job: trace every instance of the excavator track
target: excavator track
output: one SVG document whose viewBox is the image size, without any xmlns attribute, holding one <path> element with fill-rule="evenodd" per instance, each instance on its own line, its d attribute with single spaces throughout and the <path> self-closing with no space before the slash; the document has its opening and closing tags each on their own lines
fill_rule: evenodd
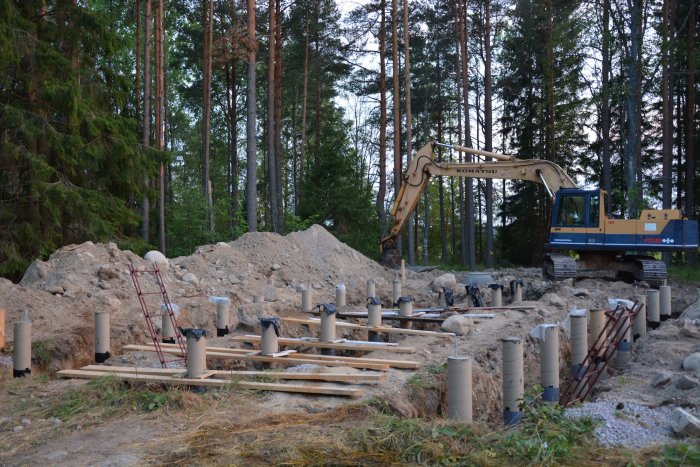
<svg viewBox="0 0 700 467">
<path fill-rule="evenodd" d="M 577 269 L 575 260 L 568 255 L 558 254 L 546 254 L 545 256 L 543 268 L 543 276 L 547 277 L 553 280 L 558 281 L 565 280 L 571 278 L 575 278 Z"/>
<path fill-rule="evenodd" d="M 652 287 L 658 287 L 664 284 L 667 274 L 667 268 L 665 263 L 647 256 L 632 256 L 628 255 L 623 257 L 624 261 L 634 263 L 636 271 L 634 275 L 637 280 L 641 280 L 647 282 Z"/>
</svg>

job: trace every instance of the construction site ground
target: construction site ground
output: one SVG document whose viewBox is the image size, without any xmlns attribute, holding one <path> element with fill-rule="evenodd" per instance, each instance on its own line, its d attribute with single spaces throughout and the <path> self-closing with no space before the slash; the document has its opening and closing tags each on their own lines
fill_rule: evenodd
<svg viewBox="0 0 700 467">
<path fill-rule="evenodd" d="M 566 317 L 571 309 L 607 308 L 608 298 L 630 298 L 646 292 L 645 284 L 630 284 L 610 278 L 581 279 L 555 283 L 543 279 L 538 268 L 488 270 L 495 282 L 506 285 L 514 278 L 525 282 L 522 309 L 492 310 L 492 319 L 473 319 L 465 325 L 465 335 L 453 338 L 392 335 L 391 340 L 417 349 L 412 355 L 375 351 L 361 356 L 421 362 L 421 370 L 389 369 L 385 383 L 361 386 L 365 395 L 357 399 L 243 390 L 235 386 L 204 391 L 158 384 L 124 383 L 111 377 L 88 381 L 55 378 L 57 370 L 82 367 L 94 362 L 93 311 L 111 311 L 111 357 L 105 364 L 115 366 L 161 367 L 154 353 L 121 351 L 125 345 L 149 343 L 127 264 L 146 265 L 142 258 L 111 244 L 84 243 L 59 249 L 46 261 L 34 261 L 19 284 L 0 279 L 0 307 L 6 311 L 6 347 L 0 354 L 0 465 L 49 464 L 53 465 L 212 464 L 352 464 L 459 463 L 466 459 L 483 466 L 510 463 L 555 463 L 556 457 L 519 457 L 505 439 L 518 428 L 502 428 L 501 337 L 522 336 L 525 350 L 525 388 L 532 388 L 539 380 L 539 343 L 528 332 L 540 323 L 561 323 L 561 387 L 567 385 L 570 362 Z M 272 233 L 248 233 L 233 242 L 199 247 L 193 255 L 171 259 L 160 265 L 171 300 L 180 307 L 179 325 L 206 329 L 216 335 L 215 308 L 209 296 L 230 297 L 232 335 L 207 339 L 207 346 L 246 347 L 232 337 L 259 333 L 259 316 L 310 317 L 301 311 L 300 284 L 312 289 L 314 304 L 335 302 L 335 286 L 342 282 L 347 289 L 348 311 L 366 310 L 366 280 L 373 279 L 385 307 L 390 307 L 392 282 L 397 274 L 340 242 L 319 225 L 283 237 Z M 666 426 L 639 446 L 625 446 L 625 435 L 614 432 L 616 420 L 636 424 L 641 431 L 651 427 L 654 412 L 679 407 L 699 415 L 700 387 L 691 385 L 700 376 L 683 368 L 683 359 L 700 350 L 698 283 L 672 283 L 674 317 L 634 343 L 631 366 L 622 372 L 612 369 L 593 394 L 593 402 L 610 404 L 609 414 L 599 415 L 596 431 L 583 443 L 571 447 L 585 464 L 645 463 L 665 455 L 664 447 L 680 444 L 694 446 L 687 455 L 696 457 L 698 438 L 677 437 Z M 472 356 L 474 424 L 468 428 L 446 420 L 445 362 L 454 353 Z M 12 379 L 12 325 L 26 309 L 30 313 L 33 337 L 33 375 Z M 417 309 L 437 306 L 436 288 L 447 272 L 435 269 L 424 272 L 407 271 L 402 294 L 414 296 Z M 317 337 L 318 327 L 283 323 L 280 337 Z M 210 358 L 210 369 L 255 369 L 252 364 Z M 338 328 L 338 336 L 366 341 L 367 332 Z M 286 371 L 339 371 L 304 364 Z M 440 331 L 440 324 L 414 323 L 414 328 Z M 457 287 L 457 303 L 466 301 L 463 285 Z M 261 294 L 266 300 L 260 305 L 252 301 Z M 650 411 L 628 412 L 638 405 Z M 503 303 L 511 304 L 506 286 Z M 459 283 L 466 273 L 455 272 Z M 545 441 L 537 448 L 546 454 Z M 488 305 L 488 288 L 482 288 Z M 343 368 L 348 373 L 362 370 Z"/>
</svg>

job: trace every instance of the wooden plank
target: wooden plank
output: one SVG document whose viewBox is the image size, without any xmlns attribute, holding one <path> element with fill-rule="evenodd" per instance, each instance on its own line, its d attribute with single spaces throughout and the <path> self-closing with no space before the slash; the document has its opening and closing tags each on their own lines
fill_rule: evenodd
<svg viewBox="0 0 700 467">
<path fill-rule="evenodd" d="M 347 366 L 357 368 L 384 371 L 389 370 L 389 365 L 385 363 L 381 364 L 363 361 L 358 361 L 330 360 L 323 360 L 316 358 L 318 356 L 309 355 L 310 358 L 300 357 L 300 354 L 294 354 L 294 357 L 274 357 L 233 352 L 210 351 L 208 348 L 207 353 L 207 357 L 212 358 L 253 361 L 272 363 L 277 363 L 285 365 L 314 364 L 325 366 Z M 134 351 L 144 351 L 155 352 L 154 346 L 142 345 L 128 345 L 123 347 L 123 350 Z M 179 356 L 183 356 L 179 349 L 166 347 L 161 344 L 162 352 Z M 249 352 L 244 350 L 242 352 Z"/>
<path fill-rule="evenodd" d="M 386 381 L 386 373 L 382 372 L 374 373 L 361 372 L 363 373 L 311 372 L 256 371 L 244 371 L 212 370 L 213 376 L 225 379 L 232 379 L 261 376 L 271 379 L 290 380 L 311 380 L 331 382 L 340 382 L 358 384 L 374 384 Z M 81 368 L 81 370 L 90 371 L 102 371 L 146 375 L 154 375 L 177 376 L 186 373 L 181 369 L 172 369 L 116 366 L 89 365 Z"/>
<path fill-rule="evenodd" d="M 415 347 L 404 347 L 385 345 L 381 345 L 368 343 L 366 344 L 362 343 L 358 344 L 352 343 L 328 343 L 312 340 L 307 340 L 291 338 L 284 338 L 280 337 L 278 340 L 279 345 L 286 346 L 291 346 L 338 349 L 345 350 L 351 350 L 369 352 L 383 350 L 388 352 L 401 353 L 416 353 Z M 236 336 L 232 339 L 237 342 L 242 342 L 255 344 L 259 344 L 261 340 L 260 336 Z"/>
<path fill-rule="evenodd" d="M 340 322 L 336 322 L 336 326 L 351 329 L 357 329 L 377 332 L 392 333 L 438 337 L 447 338 L 455 337 L 455 334 L 451 333 L 422 330 L 404 329 L 396 328 L 385 326 L 372 327 L 364 326 L 352 323 Z M 289 323 L 311 325 L 320 326 L 320 320 L 314 319 L 290 318 L 282 318 L 282 320 Z"/>
<path fill-rule="evenodd" d="M 208 378 L 200 379 L 188 379 L 159 375 L 138 375 L 130 373 L 122 373 L 105 371 L 67 370 L 62 370 L 57 373 L 60 377 L 92 379 L 104 376 L 113 376 L 126 381 L 137 382 L 173 384 L 193 386 L 218 387 L 225 387 L 229 386 L 240 387 L 245 389 L 309 394 L 342 396 L 354 398 L 360 397 L 364 394 L 361 388 L 341 388 L 313 385 L 247 382 Z"/>
<path fill-rule="evenodd" d="M 307 354 L 296 352 L 293 358 L 302 359 L 310 359 L 316 361 L 326 361 L 388 365 L 395 368 L 410 369 L 420 368 L 421 364 L 419 362 L 398 360 L 381 359 L 361 357 L 329 356 L 321 355 Z M 239 349 L 223 347 L 207 346 L 207 356 L 212 352 L 234 355 L 257 355 L 258 352 L 251 353 L 248 349 Z M 175 344 L 161 344 L 161 348 L 165 351 L 166 349 L 179 352 L 179 347 Z M 147 347 L 155 351 L 150 343 Z"/>
</svg>

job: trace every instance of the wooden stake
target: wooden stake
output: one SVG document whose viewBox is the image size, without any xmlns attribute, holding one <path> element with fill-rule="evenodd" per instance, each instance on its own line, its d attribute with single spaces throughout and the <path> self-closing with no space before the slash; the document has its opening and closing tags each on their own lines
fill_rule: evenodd
<svg viewBox="0 0 700 467">
<path fill-rule="evenodd" d="M 375 351 L 384 351 L 398 353 L 416 353 L 415 347 L 401 347 L 394 345 L 386 345 L 386 343 L 375 344 L 367 343 L 350 343 L 346 342 L 334 343 L 327 343 L 316 340 L 310 340 L 291 338 L 279 338 L 278 339 L 279 345 L 288 346 L 304 347 L 325 348 L 370 352 Z M 244 336 L 234 336 L 232 341 L 259 344 L 261 340 L 260 336 L 248 335 Z"/>
<path fill-rule="evenodd" d="M 337 322 L 335 326 L 351 329 L 356 329 L 387 333 L 394 333 L 410 335 L 418 335 L 448 338 L 453 338 L 456 334 L 451 333 L 422 330 L 405 329 L 395 328 L 387 326 L 370 327 L 351 323 L 341 322 Z M 320 325 L 320 321 L 312 319 L 290 318 L 282 318 L 283 321 L 296 324 L 315 325 Z"/>
</svg>

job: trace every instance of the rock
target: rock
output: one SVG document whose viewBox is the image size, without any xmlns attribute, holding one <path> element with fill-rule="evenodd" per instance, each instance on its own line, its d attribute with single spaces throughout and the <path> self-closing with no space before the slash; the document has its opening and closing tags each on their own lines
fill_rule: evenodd
<svg viewBox="0 0 700 467">
<path fill-rule="evenodd" d="M 0 427 L 2 427 L 8 423 L 12 420 L 10 417 L 0 417 Z"/>
<path fill-rule="evenodd" d="M 192 285 L 196 287 L 199 286 L 199 282 L 196 276 L 192 273 L 186 273 L 182 278 L 183 281 Z"/>
<path fill-rule="evenodd" d="M 241 304 L 238 309 L 238 325 L 246 327 L 255 330 L 259 330 L 259 319 L 263 314 L 263 304 Z"/>
<path fill-rule="evenodd" d="M 700 437 L 700 419 L 678 406 L 671 414 L 671 425 L 674 432 L 684 434 L 693 437 Z"/>
<path fill-rule="evenodd" d="M 685 375 L 683 375 L 676 381 L 675 386 L 682 390 L 688 390 L 697 387 L 700 383 L 698 379 Z"/>
<path fill-rule="evenodd" d="M 700 352 L 696 352 L 685 357 L 683 361 L 683 368 L 686 370 L 695 372 L 696 374 L 700 374 Z"/>
<path fill-rule="evenodd" d="M 26 418 L 22 419 L 21 420 L 21 424 L 26 427 L 27 426 L 31 425 L 31 420 Z"/>
<path fill-rule="evenodd" d="M 454 333 L 460 336 L 464 336 L 468 334 L 471 330 L 473 326 L 473 320 L 463 315 L 453 315 L 448 318 L 443 322 L 441 326 L 441 330 Z"/>
<path fill-rule="evenodd" d="M 700 327 L 694 322 L 697 320 L 692 320 L 686 319 L 681 327 L 680 332 L 682 335 L 694 338 L 700 339 Z"/>
<path fill-rule="evenodd" d="M 62 425 L 63 421 L 58 418 L 51 418 L 50 421 L 54 427 L 58 427 L 58 426 Z"/>
<path fill-rule="evenodd" d="M 16 433 L 18 433 L 24 430 L 24 426 L 20 425 L 13 427 L 13 432 Z"/>
<path fill-rule="evenodd" d="M 32 262 L 25 272 L 20 282 L 20 285 L 27 287 L 37 283 L 48 275 L 48 268 L 46 263 L 42 261 L 37 259 Z"/>
<path fill-rule="evenodd" d="M 46 292 L 56 295 L 60 295 L 64 293 L 65 291 L 63 286 L 55 284 L 51 284 L 53 285 L 48 285 L 43 288 Z"/>
<path fill-rule="evenodd" d="M 281 269 L 281 265 L 277 263 L 274 263 L 271 267 L 271 268 L 273 271 L 277 271 Z"/>
<path fill-rule="evenodd" d="M 262 295 L 264 296 L 264 300 L 268 302 L 275 302 L 279 300 L 279 299 L 277 295 L 277 289 L 273 286 L 267 286 L 263 288 Z"/>
<path fill-rule="evenodd" d="M 219 246 L 231 248 L 231 247 L 228 243 L 222 242 L 217 242 L 217 244 L 215 245 Z"/>
<path fill-rule="evenodd" d="M 451 273 L 446 273 L 436 278 L 431 282 L 430 287 L 433 292 L 437 293 L 443 288 L 448 287 L 454 291 L 456 289 L 457 283 L 455 275 Z"/>
<path fill-rule="evenodd" d="M 652 378 L 651 382 L 651 386 L 656 387 L 662 387 L 668 384 L 671 380 L 671 374 L 663 371 L 655 373 Z"/>
<path fill-rule="evenodd" d="M 102 265 L 98 270 L 97 275 L 99 279 L 103 280 L 108 280 L 118 278 L 118 272 L 110 266 Z"/>
<path fill-rule="evenodd" d="M 566 309 L 566 301 L 560 297 L 556 294 L 552 293 L 549 293 L 540 299 L 549 305 L 555 307 L 559 309 Z"/>
<path fill-rule="evenodd" d="M 57 450 L 45 455 L 44 458 L 48 460 L 56 460 L 68 456 L 68 452 L 67 451 Z"/>
<path fill-rule="evenodd" d="M 152 263 L 163 264 L 167 265 L 169 262 L 165 255 L 160 252 L 156 250 L 151 250 L 144 255 L 144 259 Z"/>
<path fill-rule="evenodd" d="M 234 275 L 229 275 L 228 277 L 228 281 L 233 285 L 239 284 L 241 281 Z"/>
</svg>

